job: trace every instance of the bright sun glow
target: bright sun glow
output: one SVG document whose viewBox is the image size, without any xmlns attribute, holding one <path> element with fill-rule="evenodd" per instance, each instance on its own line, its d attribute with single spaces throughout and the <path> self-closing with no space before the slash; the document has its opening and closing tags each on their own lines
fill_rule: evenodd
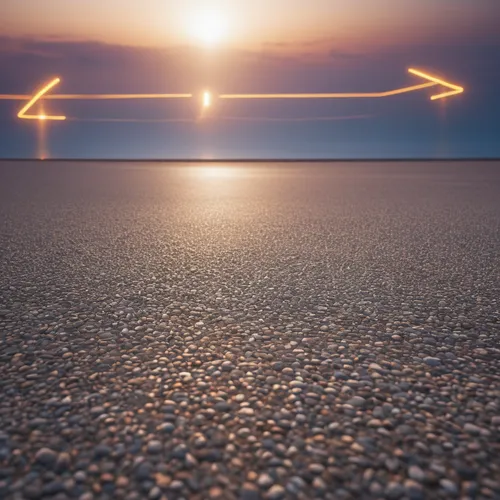
<svg viewBox="0 0 500 500">
<path fill-rule="evenodd" d="M 223 41 L 227 35 L 228 29 L 228 24 L 226 19 L 221 12 L 214 10 L 202 10 L 193 14 L 189 21 L 189 34 L 195 41 L 204 46 L 210 47 L 218 44 Z"/>
<path fill-rule="evenodd" d="M 203 107 L 206 108 L 210 107 L 211 103 L 211 96 L 210 92 L 206 91 L 203 94 Z"/>
<path fill-rule="evenodd" d="M 219 166 L 202 166 L 194 168 L 194 173 L 198 178 L 207 179 L 226 179 L 234 177 L 237 177 L 239 173 L 238 168 L 233 167 Z"/>
</svg>

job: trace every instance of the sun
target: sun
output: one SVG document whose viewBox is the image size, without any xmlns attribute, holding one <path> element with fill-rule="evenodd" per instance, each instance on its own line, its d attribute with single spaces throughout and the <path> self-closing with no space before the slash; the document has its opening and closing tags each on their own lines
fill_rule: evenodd
<svg viewBox="0 0 500 500">
<path fill-rule="evenodd" d="M 188 25 L 188 29 L 190 37 L 199 44 L 206 47 L 212 47 L 221 43 L 226 37 L 228 33 L 228 24 L 227 20 L 222 12 L 215 10 L 201 10 L 194 13 L 190 18 Z"/>
</svg>

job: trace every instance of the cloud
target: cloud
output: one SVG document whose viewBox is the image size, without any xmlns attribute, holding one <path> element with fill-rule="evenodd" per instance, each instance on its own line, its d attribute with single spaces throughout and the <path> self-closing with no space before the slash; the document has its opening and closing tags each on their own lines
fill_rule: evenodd
<svg viewBox="0 0 500 500">
<path fill-rule="evenodd" d="M 335 59 L 346 60 L 350 60 L 357 59 L 366 55 L 367 54 L 365 54 L 343 51 L 336 48 L 334 48 L 330 50 L 328 54 L 330 58 Z"/>
</svg>

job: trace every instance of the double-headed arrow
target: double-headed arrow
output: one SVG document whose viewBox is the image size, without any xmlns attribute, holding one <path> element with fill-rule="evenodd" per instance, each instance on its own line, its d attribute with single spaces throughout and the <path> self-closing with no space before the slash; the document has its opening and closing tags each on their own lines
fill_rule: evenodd
<svg viewBox="0 0 500 500">
<path fill-rule="evenodd" d="M 421 84 L 382 92 L 360 93 L 308 93 L 258 94 L 223 94 L 218 96 L 219 99 L 338 99 L 368 98 L 384 98 L 437 86 L 447 87 L 447 91 L 431 96 L 430 100 L 437 100 L 453 96 L 464 92 L 464 88 L 421 71 L 410 68 L 408 72 L 427 81 Z M 29 100 L 18 113 L 18 118 L 29 120 L 44 120 L 61 121 L 66 120 L 66 116 L 61 115 L 27 114 L 35 103 L 42 99 L 59 100 L 114 100 L 137 99 L 183 99 L 192 98 L 194 94 L 70 94 L 48 95 L 46 94 L 61 81 L 56 77 L 42 88 L 34 96 L 18 95 L 0 95 L 0 99 L 17 100 Z M 211 104 L 211 95 L 205 91 L 202 101 L 205 108 Z"/>
</svg>

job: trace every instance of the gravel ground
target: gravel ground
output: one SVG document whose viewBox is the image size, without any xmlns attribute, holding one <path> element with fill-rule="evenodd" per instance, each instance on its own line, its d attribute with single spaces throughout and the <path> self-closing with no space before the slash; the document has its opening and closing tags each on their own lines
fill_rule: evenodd
<svg viewBox="0 0 500 500">
<path fill-rule="evenodd" d="M 5 162 L 0 164 L 0 498 L 157 499 L 383 499 L 500 498 L 500 163 L 321 164 L 215 166 Z"/>
</svg>

